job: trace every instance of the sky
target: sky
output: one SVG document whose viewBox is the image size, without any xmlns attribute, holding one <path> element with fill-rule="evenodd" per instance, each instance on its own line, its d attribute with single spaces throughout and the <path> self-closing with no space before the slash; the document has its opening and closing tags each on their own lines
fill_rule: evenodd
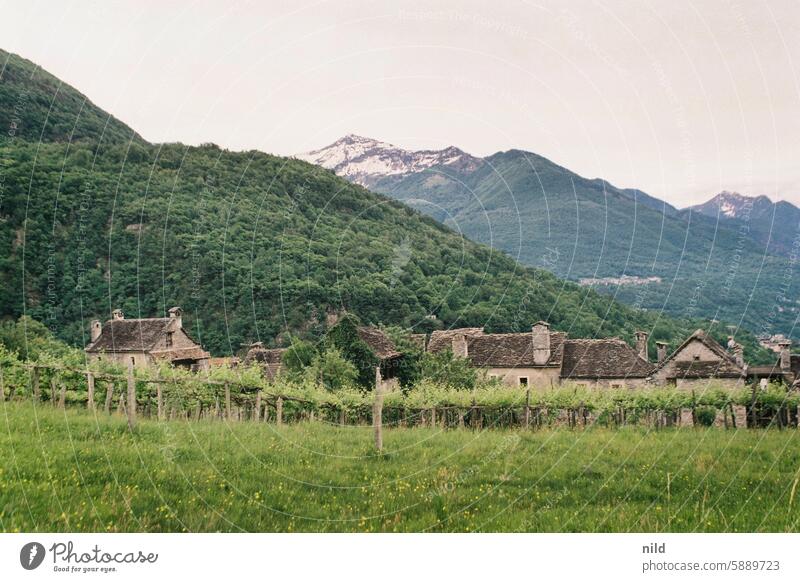
<svg viewBox="0 0 800 582">
<path fill-rule="evenodd" d="M 730 0 L 678 1 L 398 1 L 307 2 L 303 0 L 166 2 L 144 1 L 1 2 L 0 47 L 30 59 L 87 95 L 91 100 L 154 142 L 215 143 L 233 150 L 260 150 L 285 156 L 322 147 L 351 132 L 412 149 L 457 146 L 478 156 L 514 148 L 532 151 L 587 177 L 602 177 L 620 187 L 636 187 L 681 207 L 704 201 L 723 189 L 800 203 L 800 5 L 795 1 Z"/>
</svg>

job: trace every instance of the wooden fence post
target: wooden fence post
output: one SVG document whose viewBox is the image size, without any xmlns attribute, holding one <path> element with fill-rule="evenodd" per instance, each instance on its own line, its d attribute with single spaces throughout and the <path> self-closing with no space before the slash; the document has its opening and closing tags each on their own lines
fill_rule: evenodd
<svg viewBox="0 0 800 582">
<path fill-rule="evenodd" d="M 38 403 L 40 399 L 40 373 L 38 367 L 34 366 L 31 373 L 32 378 L 32 392 L 34 401 Z"/>
<path fill-rule="evenodd" d="M 229 382 L 225 382 L 224 386 L 225 404 L 225 414 L 226 420 L 231 421 L 231 397 L 230 386 Z"/>
<path fill-rule="evenodd" d="M 52 373 L 50 380 L 50 395 L 51 405 L 55 407 L 57 404 L 56 396 L 57 390 L 56 385 L 57 387 L 57 382 L 56 373 Z"/>
<path fill-rule="evenodd" d="M 383 447 L 382 424 L 382 415 L 384 388 L 382 380 L 381 382 L 380 368 L 376 368 L 376 382 L 373 406 L 373 424 L 375 443 L 376 448 L 380 453 Z"/>
<path fill-rule="evenodd" d="M 256 396 L 254 413 L 253 414 L 253 420 L 257 422 L 259 421 L 261 416 L 262 398 L 262 394 L 261 390 L 258 390 Z"/>
<path fill-rule="evenodd" d="M 66 382 L 62 382 L 60 386 L 60 391 L 59 396 L 58 407 L 61 409 L 65 409 L 66 389 Z"/>
<path fill-rule="evenodd" d="M 283 399 L 279 396 L 276 401 L 276 423 L 278 426 L 282 426 L 283 415 L 282 417 L 283 407 Z"/>
<path fill-rule="evenodd" d="M 0 364 L 0 401 L 5 401 L 5 394 L 4 379 L 2 366 Z"/>
<path fill-rule="evenodd" d="M 134 430 L 136 423 L 136 385 L 134 377 L 134 371 L 133 362 L 128 362 L 127 381 L 127 408 L 126 406 L 128 425 L 130 430 Z"/>
<path fill-rule="evenodd" d="M 163 392 L 162 383 L 158 381 L 157 386 L 157 421 L 164 421 L 164 411 Z"/>
<path fill-rule="evenodd" d="M 530 400 L 530 387 L 528 387 L 526 391 L 526 400 L 524 414 L 524 425 L 527 430 L 530 426 L 530 419 L 531 415 Z"/>
<path fill-rule="evenodd" d="M 105 400 L 104 411 L 107 414 L 111 414 L 111 406 L 113 398 L 114 386 L 114 382 L 107 382 L 107 387 Z"/>
<path fill-rule="evenodd" d="M 87 406 L 88 410 L 93 411 L 95 410 L 95 380 L 94 376 L 91 372 L 87 372 Z"/>
</svg>

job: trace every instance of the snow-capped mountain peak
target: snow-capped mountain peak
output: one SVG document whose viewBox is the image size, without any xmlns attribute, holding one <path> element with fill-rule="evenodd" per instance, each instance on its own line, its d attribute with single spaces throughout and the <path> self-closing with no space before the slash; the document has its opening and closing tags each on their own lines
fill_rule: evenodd
<svg viewBox="0 0 800 582">
<path fill-rule="evenodd" d="M 753 197 L 744 195 L 737 192 L 723 191 L 701 205 L 693 206 L 692 210 L 697 211 L 712 217 L 720 216 L 731 219 L 740 218 L 751 214 L 754 209 L 758 210 L 772 206 L 772 202 L 765 196 L 757 196 Z"/>
<path fill-rule="evenodd" d="M 401 176 L 421 171 L 436 166 L 446 166 L 468 171 L 475 170 L 483 161 L 453 146 L 440 150 L 426 150 L 412 151 L 403 149 L 391 144 L 353 134 L 348 134 L 327 147 L 297 155 L 297 158 L 332 170 L 338 175 L 366 187 L 370 187 L 382 178 L 389 176 Z"/>
</svg>

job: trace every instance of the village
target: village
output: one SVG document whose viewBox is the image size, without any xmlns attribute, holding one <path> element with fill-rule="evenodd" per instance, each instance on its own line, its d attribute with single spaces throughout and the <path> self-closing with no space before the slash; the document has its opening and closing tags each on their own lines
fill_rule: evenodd
<svg viewBox="0 0 800 582">
<path fill-rule="evenodd" d="M 796 389 L 800 383 L 800 355 L 791 353 L 791 340 L 781 339 L 777 361 L 769 366 L 749 366 L 744 359 L 742 347 L 731 336 L 725 348 L 703 329 L 698 329 L 669 354 L 666 342 L 656 342 L 656 361 L 649 359 L 649 333 L 636 331 L 636 346 L 631 346 L 620 338 L 573 339 L 563 332 L 552 330 L 547 322 L 540 321 L 533 324 L 529 333 L 486 333 L 481 326 L 433 331 L 430 335 L 410 334 L 410 338 L 421 350 L 429 353 L 452 352 L 453 357 L 464 359 L 490 379 L 497 379 L 507 386 L 545 390 L 569 382 L 579 387 L 593 389 L 633 389 L 657 386 L 672 386 L 682 390 L 699 392 L 711 385 L 733 390 L 752 384 L 764 387 L 771 382 L 777 382 Z M 222 364 L 237 365 L 239 358 L 214 358 L 193 339 L 182 325 L 182 308 L 172 307 L 165 318 L 126 319 L 121 309 L 114 310 L 111 319 L 103 323 L 95 319 L 91 324 L 91 340 L 85 350 L 90 361 L 106 360 L 137 368 L 148 368 L 162 362 L 196 371 L 206 371 L 213 366 Z M 386 332 L 378 327 L 358 326 L 358 335 L 380 363 L 375 379 L 387 390 L 397 386 L 396 371 L 404 356 Z M 287 348 L 266 348 L 259 342 L 250 346 L 243 360 L 244 364 L 258 364 L 268 379 L 279 377 L 284 369 L 282 358 Z"/>
</svg>

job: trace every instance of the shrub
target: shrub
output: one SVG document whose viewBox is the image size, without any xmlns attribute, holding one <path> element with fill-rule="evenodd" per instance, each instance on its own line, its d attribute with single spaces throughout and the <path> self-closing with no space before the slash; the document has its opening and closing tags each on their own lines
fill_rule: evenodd
<svg viewBox="0 0 800 582">
<path fill-rule="evenodd" d="M 709 427 L 713 425 L 716 418 L 717 411 L 715 407 L 711 406 L 700 406 L 695 409 L 695 414 L 696 422 L 702 426 Z"/>
</svg>

